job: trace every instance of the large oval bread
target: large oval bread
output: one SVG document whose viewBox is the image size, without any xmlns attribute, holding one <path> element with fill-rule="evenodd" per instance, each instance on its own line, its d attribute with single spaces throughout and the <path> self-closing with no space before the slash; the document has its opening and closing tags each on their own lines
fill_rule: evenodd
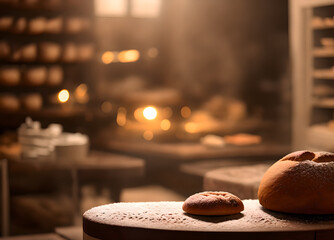
<svg viewBox="0 0 334 240">
<path fill-rule="evenodd" d="M 259 203 L 265 208 L 271 210 L 289 213 L 306 214 L 334 214 L 334 154 L 326 152 L 296 151 L 284 157 L 271 166 L 264 175 L 261 181 L 258 192 Z"/>
</svg>

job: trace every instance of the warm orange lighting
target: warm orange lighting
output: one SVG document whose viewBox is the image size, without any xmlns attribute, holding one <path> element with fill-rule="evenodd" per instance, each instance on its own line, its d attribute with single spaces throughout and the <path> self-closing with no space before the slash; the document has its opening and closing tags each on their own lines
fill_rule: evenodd
<svg viewBox="0 0 334 240">
<path fill-rule="evenodd" d="M 89 97 L 87 93 L 88 88 L 86 84 L 80 84 L 76 89 L 74 93 L 75 95 L 76 100 L 80 103 L 83 104 L 87 103 L 89 101 Z"/>
<path fill-rule="evenodd" d="M 157 48 L 149 48 L 147 52 L 148 57 L 152 58 L 156 58 L 158 56 L 159 52 Z"/>
<path fill-rule="evenodd" d="M 191 110 L 188 106 L 184 106 L 183 108 L 182 106 L 181 112 L 181 116 L 184 118 L 189 118 L 191 114 Z"/>
<path fill-rule="evenodd" d="M 163 119 L 160 124 L 161 129 L 165 131 L 168 131 L 169 130 L 171 126 L 171 122 L 167 119 Z"/>
<path fill-rule="evenodd" d="M 108 101 L 104 101 L 101 105 L 101 109 L 103 113 L 107 113 L 111 112 L 112 108 L 112 104 Z"/>
<path fill-rule="evenodd" d="M 109 64 L 114 61 L 115 57 L 113 52 L 109 51 L 107 51 L 103 53 L 101 59 L 104 64 Z"/>
<path fill-rule="evenodd" d="M 61 90 L 58 94 L 58 98 L 59 102 L 64 103 L 68 101 L 70 96 L 69 91 L 65 89 Z"/>
<path fill-rule="evenodd" d="M 186 123 L 184 127 L 186 132 L 191 133 L 195 133 L 197 132 L 197 128 L 196 124 L 192 122 L 187 122 L 189 123 Z"/>
<path fill-rule="evenodd" d="M 143 111 L 143 113 L 144 117 L 148 120 L 154 120 L 157 116 L 157 112 L 156 108 L 152 107 L 146 107 Z"/>
<path fill-rule="evenodd" d="M 117 114 L 116 121 L 119 126 L 125 126 L 126 124 L 126 109 L 124 107 L 120 107 L 118 110 Z"/>
<path fill-rule="evenodd" d="M 166 107 L 164 108 L 163 108 L 161 112 L 162 116 L 162 117 L 167 118 L 168 118 L 172 117 L 173 113 L 172 109 L 170 107 Z"/>
<path fill-rule="evenodd" d="M 154 135 L 152 131 L 146 130 L 143 134 L 143 138 L 148 141 L 151 141 L 153 139 Z"/>
<path fill-rule="evenodd" d="M 140 57 L 140 54 L 138 50 L 124 50 L 126 51 L 122 51 L 118 53 L 118 58 L 119 62 L 125 63 L 134 62 L 138 61 Z"/>
<path fill-rule="evenodd" d="M 143 109 L 141 108 L 137 108 L 134 112 L 134 116 L 137 121 L 139 121 L 143 119 Z"/>
</svg>

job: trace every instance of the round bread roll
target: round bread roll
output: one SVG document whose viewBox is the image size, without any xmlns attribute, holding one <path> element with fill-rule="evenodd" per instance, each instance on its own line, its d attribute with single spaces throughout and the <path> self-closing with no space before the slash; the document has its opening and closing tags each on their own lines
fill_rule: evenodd
<svg viewBox="0 0 334 240">
<path fill-rule="evenodd" d="M 241 200 L 236 196 L 230 193 L 226 192 L 207 191 L 205 192 L 197 193 L 193 195 L 186 199 L 182 207 L 184 211 L 190 214 L 199 215 L 228 215 L 235 214 L 239 213 L 244 210 L 244 206 Z"/>
<path fill-rule="evenodd" d="M 21 102 L 22 100 L 22 104 L 26 110 L 36 111 L 41 109 L 43 104 L 43 100 L 41 95 L 37 93 L 33 93 L 22 97 Z"/>
<path fill-rule="evenodd" d="M 48 74 L 47 83 L 50 85 L 55 86 L 61 84 L 63 80 L 63 75 L 64 75 L 62 67 L 58 66 L 53 66 L 48 69 Z"/>
<path fill-rule="evenodd" d="M 31 61 L 35 61 L 37 57 L 37 45 L 35 43 L 31 43 L 31 44 L 26 45 L 22 47 L 19 51 L 20 51 L 20 60 L 29 62 Z"/>
<path fill-rule="evenodd" d="M 77 55 L 78 51 L 77 50 L 77 46 L 73 43 L 68 43 L 64 46 L 63 50 L 63 54 L 62 59 L 64 62 L 75 62 L 77 59 Z"/>
<path fill-rule="evenodd" d="M 284 157 L 271 166 L 264 175 L 260 184 L 258 192 L 259 203 L 265 208 L 271 210 L 289 213 L 306 214 L 334 214 L 334 154 L 326 152 L 312 152 L 307 150 L 294 152 Z"/>
<path fill-rule="evenodd" d="M 54 17 L 56 18 L 49 19 L 47 22 L 45 31 L 48 33 L 55 34 L 57 34 L 61 32 L 62 31 L 63 23 L 63 18 L 61 17 Z"/>
<path fill-rule="evenodd" d="M 24 77 L 25 83 L 29 85 L 36 86 L 44 84 L 47 78 L 47 71 L 46 67 L 40 66 L 42 67 L 34 67 L 27 69 L 24 73 Z"/>
<path fill-rule="evenodd" d="M 53 62 L 58 61 L 61 55 L 61 50 L 62 50 L 60 45 L 56 43 L 50 42 L 45 42 L 40 44 L 40 57 L 42 61 L 49 62 Z"/>
<path fill-rule="evenodd" d="M 5 67 L 0 69 L 0 82 L 5 85 L 13 86 L 19 84 L 21 77 L 21 73 L 19 68 L 15 67 Z"/>
<path fill-rule="evenodd" d="M 4 94 L 0 95 L 0 109 L 6 111 L 12 111 L 10 112 L 18 111 L 20 107 L 20 103 L 17 97 L 13 95 L 9 94 Z"/>
<path fill-rule="evenodd" d="M 0 17 L 0 31 L 8 31 L 10 30 L 14 20 L 13 17 L 9 16 L 2 16 L 4 17 Z"/>
<path fill-rule="evenodd" d="M 91 60 L 94 54 L 94 48 L 93 44 L 87 43 L 86 44 L 82 44 L 78 46 L 78 50 L 77 55 L 79 61 L 87 61 Z"/>
<path fill-rule="evenodd" d="M 10 47 L 8 43 L 4 41 L 2 42 L 0 42 L 0 57 L 1 59 L 8 58 L 10 55 Z"/>
<path fill-rule="evenodd" d="M 26 30 L 27 26 L 27 22 L 26 18 L 22 17 L 21 17 L 16 20 L 14 25 L 12 29 L 12 32 L 17 33 L 17 34 L 22 33 Z"/>
<path fill-rule="evenodd" d="M 40 34 L 44 32 L 46 28 L 47 24 L 47 22 L 46 18 L 42 17 L 38 17 L 38 18 L 31 19 L 29 22 L 29 26 L 28 29 L 30 34 Z"/>
</svg>

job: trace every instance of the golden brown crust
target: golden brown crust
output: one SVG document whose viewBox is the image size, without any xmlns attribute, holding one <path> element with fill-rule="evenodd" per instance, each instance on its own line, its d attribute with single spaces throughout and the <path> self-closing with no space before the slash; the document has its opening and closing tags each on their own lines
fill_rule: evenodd
<svg viewBox="0 0 334 240">
<path fill-rule="evenodd" d="M 325 152 L 317 152 L 317 153 L 314 159 L 312 160 L 315 162 L 319 162 L 317 163 L 324 162 L 330 162 L 334 161 L 334 155 L 333 153 Z"/>
<path fill-rule="evenodd" d="M 190 214 L 199 215 L 228 215 L 235 214 L 239 213 L 244 210 L 244 206 L 241 200 L 236 196 L 230 193 L 226 192 L 216 192 L 209 191 L 205 192 L 197 193 L 187 198 L 184 203 L 182 208 L 186 212 Z"/>
<path fill-rule="evenodd" d="M 259 203 L 264 207 L 271 210 L 290 213 L 309 214 L 334 214 L 334 154 L 325 152 L 321 152 L 299 151 L 288 155 L 283 158 L 270 167 L 264 175 L 260 184 L 258 192 Z"/>
<path fill-rule="evenodd" d="M 299 161 L 311 160 L 315 157 L 315 153 L 305 150 L 301 151 L 298 151 L 291 153 L 287 155 L 281 159 L 282 161 L 286 160 Z"/>
</svg>

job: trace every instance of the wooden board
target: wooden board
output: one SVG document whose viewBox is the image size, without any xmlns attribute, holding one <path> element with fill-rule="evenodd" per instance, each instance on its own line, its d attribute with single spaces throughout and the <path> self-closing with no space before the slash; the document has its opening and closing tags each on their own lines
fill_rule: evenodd
<svg viewBox="0 0 334 240">
<path fill-rule="evenodd" d="M 240 214 L 225 216 L 200 216 L 190 215 L 183 212 L 182 207 L 183 202 L 155 202 L 133 203 L 119 203 L 106 205 L 94 208 L 86 212 L 83 219 L 83 229 L 85 234 L 94 239 L 139 239 L 227 239 L 320 239 L 326 239 L 334 230 L 334 215 L 316 215 L 308 216 L 304 215 L 286 214 L 274 212 L 263 209 L 257 200 L 244 200 L 245 210 Z"/>
</svg>

